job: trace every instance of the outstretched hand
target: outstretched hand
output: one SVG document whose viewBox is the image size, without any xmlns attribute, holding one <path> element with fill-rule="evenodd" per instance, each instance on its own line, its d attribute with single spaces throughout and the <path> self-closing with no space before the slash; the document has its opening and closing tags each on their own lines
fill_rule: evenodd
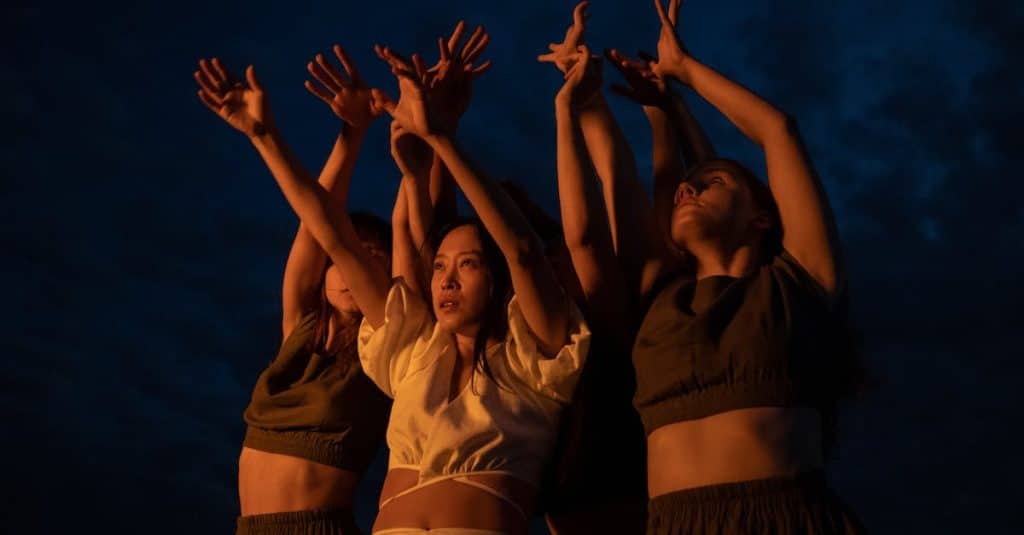
<svg viewBox="0 0 1024 535">
<path fill-rule="evenodd" d="M 194 72 L 194 77 L 199 85 L 198 95 L 203 104 L 233 127 L 251 138 L 263 135 L 272 122 L 268 101 L 251 65 L 246 68 L 245 75 L 246 81 L 242 82 L 223 66 L 218 57 L 211 60 L 201 59 L 199 63 L 199 70 Z"/>
<path fill-rule="evenodd" d="M 615 49 L 606 50 L 605 55 L 612 65 L 616 67 L 628 83 L 628 87 L 620 84 L 612 84 L 611 90 L 643 106 L 656 107 L 663 107 L 671 101 L 670 92 L 665 79 L 657 75 L 652 69 L 657 60 L 643 51 L 639 52 L 641 59 L 633 59 L 626 56 Z"/>
<path fill-rule="evenodd" d="M 563 102 L 574 108 L 585 106 L 594 96 L 598 94 L 602 79 L 600 57 L 591 55 L 589 48 L 585 45 L 581 45 L 575 54 L 567 57 L 572 65 L 566 74 L 563 86 L 556 97 L 556 101 Z"/>
<path fill-rule="evenodd" d="M 314 95 L 326 103 L 337 116 L 349 127 L 359 131 L 365 131 L 376 117 L 382 112 L 372 105 L 371 91 L 350 58 L 341 46 L 334 45 L 333 50 L 345 71 L 344 75 L 330 62 L 326 60 L 322 54 L 318 54 L 315 59 L 307 64 L 308 71 L 319 84 L 307 80 L 303 85 Z"/>
<path fill-rule="evenodd" d="M 448 40 L 438 37 L 439 58 L 437 63 L 426 71 L 424 82 L 431 101 L 436 104 L 440 119 L 448 131 L 454 131 L 461 116 L 468 110 L 472 97 L 472 83 L 491 67 L 491 60 L 485 61 L 475 67 L 473 65 L 489 44 L 490 37 L 481 25 L 477 27 L 459 50 L 459 43 L 466 26 L 464 21 L 459 21 Z"/>
<path fill-rule="evenodd" d="M 429 79 L 429 74 L 425 68 L 421 59 L 416 54 L 411 61 L 389 48 L 378 45 L 374 48 L 380 57 L 389 64 L 394 75 L 398 78 L 400 94 L 398 103 L 380 89 L 372 89 L 373 107 L 389 114 L 398 125 L 407 132 L 422 138 L 440 134 L 450 134 L 451 130 L 446 130 L 444 124 L 439 118 L 436 109 L 428 99 L 426 84 Z"/>
<path fill-rule="evenodd" d="M 586 21 L 589 15 L 586 11 L 590 1 L 584 0 L 576 5 L 573 12 L 573 23 L 568 29 L 562 43 L 551 43 L 547 46 L 551 52 L 537 56 L 538 61 L 552 63 L 564 74 L 571 69 L 577 56 L 578 48 L 583 42 Z"/>
<path fill-rule="evenodd" d="M 685 84 L 689 84 L 689 80 L 684 71 L 683 64 L 689 55 L 676 32 L 679 11 L 683 0 L 669 0 L 668 10 L 662 5 L 662 0 L 654 0 L 655 6 L 662 24 L 657 45 L 658 59 L 651 64 L 652 71 L 663 79 L 674 78 Z"/>
</svg>

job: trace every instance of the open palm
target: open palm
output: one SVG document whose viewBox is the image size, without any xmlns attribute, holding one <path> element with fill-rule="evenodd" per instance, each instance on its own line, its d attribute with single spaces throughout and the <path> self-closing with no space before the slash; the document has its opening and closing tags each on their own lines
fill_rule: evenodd
<svg viewBox="0 0 1024 535">
<path fill-rule="evenodd" d="M 251 65 L 245 70 L 246 82 L 242 82 L 226 69 L 216 57 L 211 60 L 202 59 L 199 63 L 200 70 L 194 72 L 194 77 L 200 87 L 198 95 L 205 105 L 234 128 L 250 137 L 262 135 L 271 121 L 271 116 L 268 101 Z"/>
</svg>

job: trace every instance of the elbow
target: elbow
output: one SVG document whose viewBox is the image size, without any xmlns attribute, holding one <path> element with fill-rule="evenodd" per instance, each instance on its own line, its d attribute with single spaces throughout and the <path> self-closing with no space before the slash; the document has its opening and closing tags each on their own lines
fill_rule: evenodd
<svg viewBox="0 0 1024 535">
<path fill-rule="evenodd" d="M 519 266 L 530 269 L 546 261 L 545 252 L 538 238 L 532 237 L 526 237 L 518 239 L 511 249 L 506 252 L 506 258 L 510 266 Z"/>
<path fill-rule="evenodd" d="M 796 136 L 800 132 L 796 118 L 779 110 L 774 110 L 768 122 L 768 129 L 771 136 Z"/>
</svg>

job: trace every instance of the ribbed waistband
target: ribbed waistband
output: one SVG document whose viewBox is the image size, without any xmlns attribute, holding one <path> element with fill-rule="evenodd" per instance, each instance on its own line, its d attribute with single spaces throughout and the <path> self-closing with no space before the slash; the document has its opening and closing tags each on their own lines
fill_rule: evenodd
<svg viewBox="0 0 1024 535">
<path fill-rule="evenodd" d="M 651 498 L 649 504 L 650 511 L 655 512 L 664 509 L 672 509 L 680 505 L 692 505 L 713 502 L 720 502 L 748 498 L 766 497 L 783 498 L 788 495 L 798 498 L 807 494 L 825 492 L 827 488 L 824 472 L 820 471 L 812 471 L 793 476 L 776 477 L 704 486 L 672 492 Z"/>
<path fill-rule="evenodd" d="M 324 439 L 315 433 L 299 431 L 273 431 L 249 426 L 242 445 L 250 448 L 273 453 L 294 456 L 337 468 L 361 473 L 366 467 L 356 459 L 350 459 L 356 455 L 343 455 L 343 449 L 341 445 Z"/>
<path fill-rule="evenodd" d="M 236 535 L 261 535 L 330 533 L 346 535 L 353 534 L 357 535 L 361 533 L 355 522 L 352 510 L 349 507 L 323 510 L 305 510 L 243 516 L 238 517 L 236 523 Z"/>
</svg>

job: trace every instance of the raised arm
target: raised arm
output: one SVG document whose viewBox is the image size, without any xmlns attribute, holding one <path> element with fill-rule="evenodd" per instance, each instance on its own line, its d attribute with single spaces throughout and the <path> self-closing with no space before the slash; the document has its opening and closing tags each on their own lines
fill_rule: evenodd
<svg viewBox="0 0 1024 535">
<path fill-rule="evenodd" d="M 835 294 L 842 286 L 838 240 L 835 224 L 827 198 L 801 142 L 794 122 L 782 112 L 752 92 L 696 60 L 685 51 L 676 34 L 675 27 L 659 0 L 654 1 L 663 25 L 658 45 L 659 59 L 654 68 L 661 76 L 672 77 L 689 86 L 720 111 L 748 137 L 764 149 L 770 189 L 778 207 L 784 233 L 783 246 L 817 281 L 829 294 Z"/>
<path fill-rule="evenodd" d="M 472 99 L 472 83 L 490 68 L 491 62 L 487 60 L 474 67 L 473 65 L 487 48 L 490 38 L 483 26 L 477 26 L 465 42 L 461 42 L 466 29 L 465 21 L 459 21 L 448 39 L 438 38 L 439 61 L 429 68 L 424 66 L 418 55 L 412 55 L 414 67 L 425 72 L 421 77 L 429 97 L 439 111 L 439 119 L 447 131 L 455 133 L 461 118 L 468 109 Z M 435 153 L 430 171 L 430 197 L 435 210 L 435 224 L 443 224 L 454 219 L 457 215 L 456 199 L 453 178 L 439 157 Z M 443 46 L 452 52 L 448 60 L 442 60 L 439 53 Z M 467 67 L 473 73 L 469 76 L 463 75 Z"/>
<path fill-rule="evenodd" d="M 285 268 L 282 289 L 282 325 L 284 337 L 288 336 L 304 315 L 315 309 L 319 303 L 319 295 L 324 266 L 327 258 L 323 250 L 304 225 L 300 223 Z M 354 165 L 365 134 L 365 128 L 352 127 L 346 124 L 335 140 L 334 146 L 320 174 L 318 182 L 328 193 L 331 205 L 340 210 L 344 210 Z"/>
<path fill-rule="evenodd" d="M 199 98 L 213 111 L 238 130 L 245 133 L 266 163 L 289 203 L 326 253 L 342 272 L 365 318 L 376 328 L 383 322 L 384 303 L 389 285 L 388 275 L 373 260 L 362 244 L 347 213 L 334 207 L 326 190 L 311 178 L 289 149 L 274 124 L 265 93 L 250 65 L 246 71 L 246 82 L 242 82 L 229 74 L 219 61 L 215 59 L 211 62 L 202 60 L 196 77 L 200 84 Z M 341 103 L 335 112 L 350 117 L 349 113 L 371 113 L 368 102 L 361 106 L 353 104 L 358 94 L 351 91 L 347 81 L 338 73 L 328 71 L 324 81 L 326 89 L 314 86 L 326 96 L 341 97 Z M 339 58 L 354 80 L 358 76 L 344 55 L 339 53 Z"/>
<path fill-rule="evenodd" d="M 503 253 L 509 265 L 511 279 L 525 319 L 540 343 L 542 353 L 548 357 L 554 356 L 567 340 L 569 312 L 568 300 L 544 254 L 543 246 L 516 205 L 499 185 L 484 175 L 468 158 L 449 133 L 442 129 L 436 112 L 429 102 L 423 84 L 415 75 L 414 69 L 410 63 L 389 50 L 384 50 L 399 80 L 402 96 L 398 106 L 379 91 L 374 94 L 383 108 L 404 128 L 429 143 L 451 172 L 454 179 Z M 449 52 L 443 46 L 443 58 L 450 58 Z"/>
<path fill-rule="evenodd" d="M 434 206 L 431 201 L 429 174 L 434 157 L 431 148 L 417 137 L 408 133 L 396 122 L 391 123 L 391 153 L 403 176 L 401 182 L 392 217 L 393 234 L 392 273 L 394 277 L 402 277 L 411 290 L 422 296 L 426 295 L 423 277 L 424 262 L 421 254 L 433 255 L 425 250 L 426 240 L 434 215 Z"/>
<path fill-rule="evenodd" d="M 663 239 L 657 239 L 658 231 L 650 200 L 644 188 L 637 178 L 635 157 L 624 135 L 600 91 L 580 108 L 579 122 L 591 160 L 602 181 L 602 190 L 615 251 L 623 268 L 624 276 L 630 292 L 642 292 L 645 287 L 653 286 L 653 281 L 675 261 Z M 574 21 L 562 43 L 549 44 L 551 52 L 537 57 L 540 61 L 553 63 L 565 73 L 574 64 L 572 58 L 584 38 L 587 1 L 578 3 L 574 11 Z"/>
<path fill-rule="evenodd" d="M 577 60 L 567 73 L 565 82 L 555 99 L 557 138 L 557 157 L 558 185 L 561 213 L 566 244 L 591 312 L 597 315 L 602 325 L 613 326 L 622 323 L 613 319 L 625 309 L 625 302 L 622 278 L 612 241 L 610 227 L 590 157 L 587 151 L 579 121 L 581 109 L 601 88 L 600 61 L 591 57 L 587 47 L 581 45 Z"/>
<path fill-rule="evenodd" d="M 629 86 L 613 84 L 611 90 L 641 105 L 651 125 L 653 153 L 653 202 L 659 231 L 668 244 L 671 239 L 667 231 L 676 188 L 685 175 L 688 168 L 715 157 L 715 151 L 700 125 L 693 116 L 682 97 L 670 89 L 666 81 L 651 71 L 651 65 L 657 60 L 642 51 L 640 60 L 632 59 L 613 49 L 605 54 L 623 76 Z M 677 16 L 677 11 L 670 11 L 669 17 Z"/>
</svg>

